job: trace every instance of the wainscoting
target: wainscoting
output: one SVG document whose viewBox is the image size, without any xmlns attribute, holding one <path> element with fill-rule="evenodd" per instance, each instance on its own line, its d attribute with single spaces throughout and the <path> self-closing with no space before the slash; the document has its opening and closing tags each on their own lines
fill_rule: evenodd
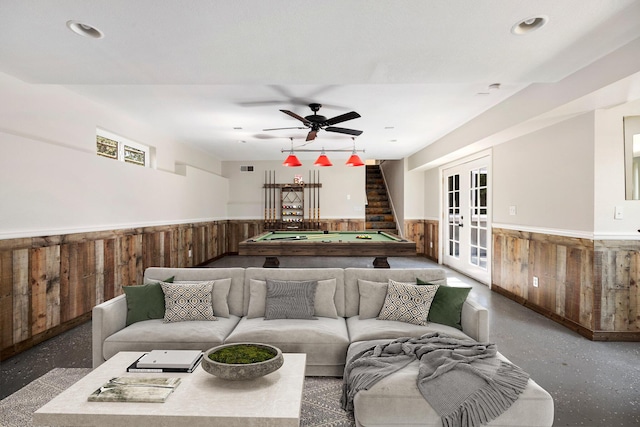
<svg viewBox="0 0 640 427">
<path fill-rule="evenodd" d="M 404 225 L 404 237 L 409 240 L 416 242 L 417 255 L 423 255 L 427 258 L 432 260 L 438 263 L 439 225 L 439 221 L 435 220 L 405 220 Z"/>
<path fill-rule="evenodd" d="M 0 361 L 5 359 L 90 319 L 92 307 L 122 293 L 122 287 L 142 282 L 144 269 L 152 266 L 175 267 L 193 267 L 230 253 L 237 253 L 239 242 L 264 231 L 263 220 L 223 220 L 217 221 L 124 229 L 28 238 L 0 240 Z M 323 230 L 364 230 L 364 220 L 349 219 L 321 220 Z"/>
<path fill-rule="evenodd" d="M 638 283 L 640 279 L 640 241 L 597 241 L 538 233 L 493 228 L 493 256 L 492 289 L 574 330 L 591 340 L 611 340 L 640 341 L 640 295 Z M 538 287 L 533 286 L 533 277 L 538 277 Z"/>
</svg>

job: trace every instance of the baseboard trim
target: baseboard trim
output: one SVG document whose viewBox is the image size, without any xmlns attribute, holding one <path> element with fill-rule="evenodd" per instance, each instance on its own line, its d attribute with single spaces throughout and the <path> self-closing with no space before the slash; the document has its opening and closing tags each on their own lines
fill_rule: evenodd
<svg viewBox="0 0 640 427">
<path fill-rule="evenodd" d="M 584 337 L 593 341 L 617 341 L 640 342 L 640 331 L 636 332 L 630 331 L 595 331 L 587 328 L 561 316 L 549 310 L 531 302 L 522 297 L 502 288 L 493 283 L 491 290 L 536 312 L 546 317 L 579 334 Z"/>
</svg>

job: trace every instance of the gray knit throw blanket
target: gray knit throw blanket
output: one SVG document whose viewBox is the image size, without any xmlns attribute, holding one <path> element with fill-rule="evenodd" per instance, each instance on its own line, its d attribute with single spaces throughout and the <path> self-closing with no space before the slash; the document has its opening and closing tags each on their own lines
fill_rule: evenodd
<svg viewBox="0 0 640 427">
<path fill-rule="evenodd" d="M 419 338 L 400 338 L 389 343 L 367 348 L 352 357 L 345 366 L 342 405 L 345 410 L 353 411 L 353 399 L 359 390 L 367 390 L 383 378 L 403 368 L 413 361 L 419 359 L 419 369 L 417 377 L 417 386 L 424 398 L 441 418 L 444 427 L 476 427 L 489 422 L 497 417 L 510 407 L 517 399 L 527 385 L 529 375 L 513 364 L 499 360 L 496 356 L 497 351 L 495 344 L 479 343 L 470 339 L 459 339 L 440 333 L 428 333 Z"/>
</svg>

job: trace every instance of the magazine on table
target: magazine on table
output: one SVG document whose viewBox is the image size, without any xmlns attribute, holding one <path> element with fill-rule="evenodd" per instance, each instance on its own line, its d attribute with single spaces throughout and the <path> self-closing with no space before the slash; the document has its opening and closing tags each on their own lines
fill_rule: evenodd
<svg viewBox="0 0 640 427">
<path fill-rule="evenodd" d="M 133 377 L 114 377 L 94 392 L 88 397 L 88 401 L 93 402 L 141 402 L 160 403 L 164 402 L 180 383 L 181 378 L 155 378 Z"/>
</svg>

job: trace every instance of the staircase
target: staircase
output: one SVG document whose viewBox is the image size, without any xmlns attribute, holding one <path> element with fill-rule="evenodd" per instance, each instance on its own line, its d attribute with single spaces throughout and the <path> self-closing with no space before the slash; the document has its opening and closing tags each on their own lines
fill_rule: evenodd
<svg viewBox="0 0 640 427">
<path fill-rule="evenodd" d="M 366 229 L 373 229 L 398 234 L 395 220 L 388 197 L 387 189 L 379 165 L 366 165 L 366 192 L 368 203 L 365 210 Z"/>
</svg>

